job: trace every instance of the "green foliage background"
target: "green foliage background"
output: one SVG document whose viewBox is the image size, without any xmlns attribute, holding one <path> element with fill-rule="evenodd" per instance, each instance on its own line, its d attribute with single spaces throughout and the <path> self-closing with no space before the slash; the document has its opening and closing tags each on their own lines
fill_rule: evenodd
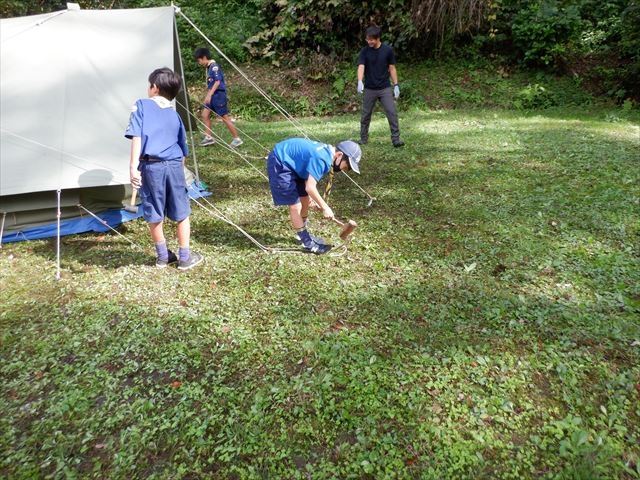
<svg viewBox="0 0 640 480">
<path fill-rule="evenodd" d="M 196 0 L 180 6 L 234 61 L 247 61 L 250 57 L 268 59 L 278 66 L 283 63 L 296 65 L 303 64 L 313 55 L 324 55 L 329 62 L 352 61 L 363 42 L 363 32 L 370 23 L 377 23 L 384 28 L 384 39 L 394 45 L 400 59 L 414 62 L 429 58 L 462 57 L 467 58 L 494 57 L 503 63 L 579 76 L 593 92 L 612 97 L 621 102 L 628 98 L 640 99 L 640 0 L 384 0 L 357 2 L 350 0 L 331 0 L 324 2 L 309 0 L 252 0 L 246 1 Z M 64 8 L 65 2 L 54 0 L 27 2 L 9 0 L 0 4 L 0 13 L 3 17 L 40 13 Z M 82 8 L 125 8 L 167 5 L 167 1 L 149 0 L 113 0 L 109 2 L 94 0 L 80 0 Z M 189 27 L 181 32 L 188 76 L 193 80 L 197 74 L 189 53 L 203 43 Z"/>
</svg>

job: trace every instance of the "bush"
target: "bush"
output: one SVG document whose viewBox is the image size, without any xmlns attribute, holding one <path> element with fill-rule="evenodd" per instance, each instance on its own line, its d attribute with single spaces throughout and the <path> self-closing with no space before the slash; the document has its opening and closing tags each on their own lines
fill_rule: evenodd
<svg viewBox="0 0 640 480">
<path fill-rule="evenodd" d="M 544 0 L 540 2 L 534 2 L 514 16 L 512 27 L 512 39 L 515 46 L 519 51 L 522 60 L 526 65 L 540 67 L 554 67 L 563 59 L 567 52 L 569 44 L 578 34 L 581 22 L 578 7 L 573 5 L 563 8 L 555 0 Z"/>
<path fill-rule="evenodd" d="M 350 0 L 333 0 L 329 2 L 317 2 L 313 0 L 261 0 L 261 11 L 265 25 L 261 31 L 247 40 L 246 45 L 253 56 L 271 58 L 278 54 L 296 51 L 300 49 L 326 54 L 338 54 L 343 57 L 345 52 L 351 52 L 361 44 L 363 32 L 370 23 L 378 23 L 384 27 L 383 31 L 384 39 L 398 48 L 403 48 L 416 37 L 416 31 L 411 20 L 409 0 L 375 0 L 365 3 L 354 2 Z"/>
<path fill-rule="evenodd" d="M 532 109 L 547 108 L 556 105 L 556 102 L 551 92 L 541 84 L 535 83 L 534 85 L 530 84 L 519 92 L 513 102 L 515 108 L 520 109 Z"/>
</svg>

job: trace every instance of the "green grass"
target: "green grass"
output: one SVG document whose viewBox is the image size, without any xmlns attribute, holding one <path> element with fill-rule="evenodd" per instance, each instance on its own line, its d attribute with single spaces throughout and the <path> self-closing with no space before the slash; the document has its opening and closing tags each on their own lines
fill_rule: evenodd
<svg viewBox="0 0 640 480">
<path fill-rule="evenodd" d="M 469 110 L 404 112 L 400 120 L 406 148 L 392 149 L 385 117 L 376 113 L 358 181 L 378 199 L 373 205 L 345 178 L 338 178 L 330 204 L 341 218 L 352 218 L 360 223 L 347 256 L 264 255 L 232 227 L 193 207 L 193 247 L 207 256 L 204 265 L 187 273 L 155 269 L 146 226 L 141 220 L 126 225 L 120 230 L 148 251 L 140 252 L 115 235 L 80 235 L 62 239 L 62 280 L 55 281 L 54 244 L 44 241 L 5 245 L 0 252 L 1 306 L 0 474 L 5 478 L 222 479 L 500 478 L 627 479 L 639 478 L 640 446 L 640 154 L 638 122 L 620 118 L 620 110 L 593 108 L 522 113 Z M 211 186 L 213 202 L 260 241 L 271 246 L 293 245 L 285 210 L 272 208 L 267 183 L 237 157 L 212 147 L 199 150 L 201 177 Z M 331 142 L 357 134 L 358 118 L 343 116 L 302 121 L 312 136 Z M 268 146 L 296 132 L 286 122 L 254 123 L 238 121 L 238 125 Z M 339 228 L 313 217 L 313 232 L 335 241 Z M 266 153 L 246 142 L 246 153 Z"/>
</svg>

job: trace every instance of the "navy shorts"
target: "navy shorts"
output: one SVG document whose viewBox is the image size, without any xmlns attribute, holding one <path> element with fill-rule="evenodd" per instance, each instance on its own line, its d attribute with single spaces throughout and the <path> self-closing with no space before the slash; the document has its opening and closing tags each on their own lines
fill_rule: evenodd
<svg viewBox="0 0 640 480">
<path fill-rule="evenodd" d="M 142 185 L 139 192 L 142 202 L 144 219 L 148 222 L 153 223 L 162 222 L 165 216 L 177 222 L 187 219 L 191 212 L 182 159 L 169 161 L 141 161 L 139 168 L 141 175 Z"/>
<path fill-rule="evenodd" d="M 308 196 L 305 186 L 305 180 L 300 178 L 295 172 L 281 162 L 272 151 L 269 155 L 267 161 L 267 167 L 270 187 L 274 205 L 293 205 L 300 202 L 300 197 L 304 197 Z"/>
<path fill-rule="evenodd" d="M 215 112 L 218 116 L 223 116 L 229 113 L 227 100 L 226 91 L 216 90 L 211 98 L 210 103 L 206 106 Z"/>
</svg>

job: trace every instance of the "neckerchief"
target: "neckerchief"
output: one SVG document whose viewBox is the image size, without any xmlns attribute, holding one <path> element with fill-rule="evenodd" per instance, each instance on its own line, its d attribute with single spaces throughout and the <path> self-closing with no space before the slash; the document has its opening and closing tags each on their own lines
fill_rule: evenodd
<svg viewBox="0 0 640 480">
<path fill-rule="evenodd" d="M 324 196 L 325 201 L 329 196 L 331 192 L 334 178 L 333 164 L 329 172 L 329 178 L 327 183 L 325 187 Z"/>
</svg>

